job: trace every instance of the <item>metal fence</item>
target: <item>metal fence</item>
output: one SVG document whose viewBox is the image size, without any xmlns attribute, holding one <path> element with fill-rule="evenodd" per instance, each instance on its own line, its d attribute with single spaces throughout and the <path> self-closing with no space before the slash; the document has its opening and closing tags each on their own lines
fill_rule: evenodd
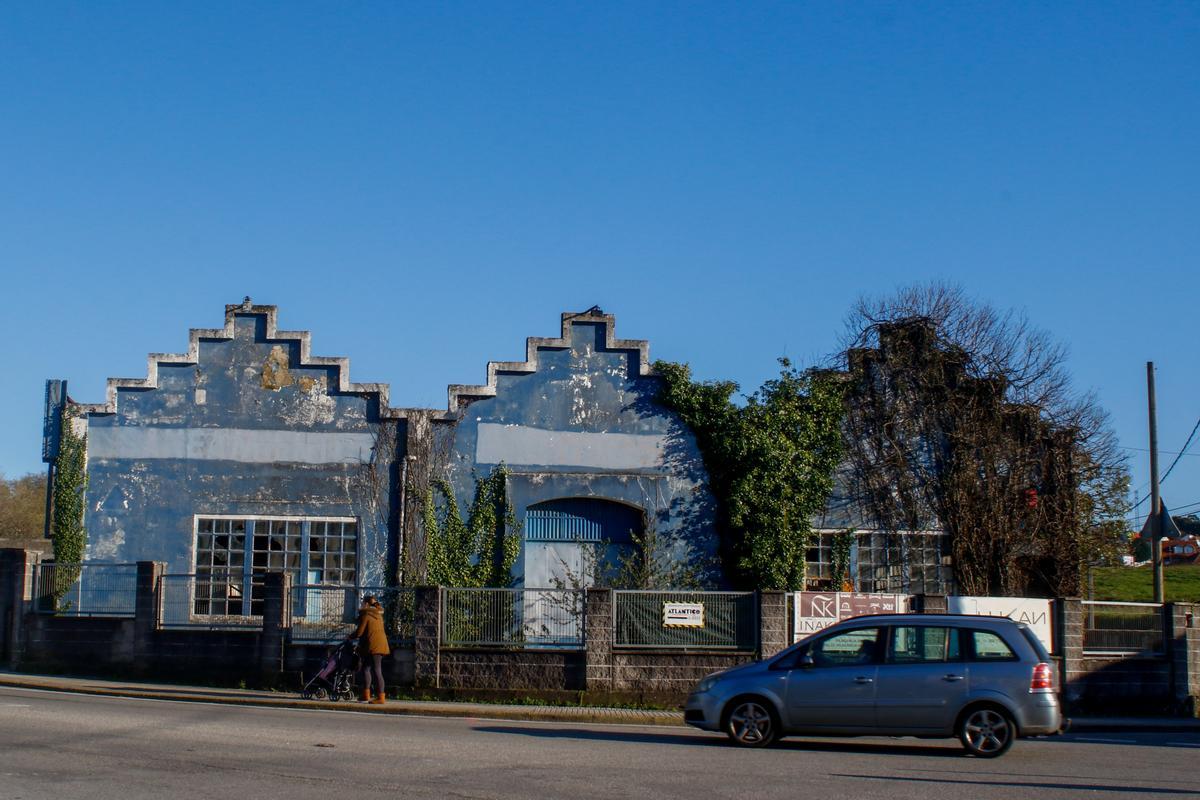
<svg viewBox="0 0 1200 800">
<path fill-rule="evenodd" d="M 756 594 L 752 592 L 637 591 L 621 590 L 613 592 L 614 645 L 618 647 L 662 649 L 718 649 L 750 651 L 758 648 L 758 611 Z"/>
<path fill-rule="evenodd" d="M 262 627 L 262 615 L 250 615 L 243 572 L 229 573 L 181 574 L 161 575 L 159 583 L 159 594 L 161 606 L 161 626 L 167 628 L 248 629 Z"/>
<path fill-rule="evenodd" d="M 1153 603 L 1130 603 L 1099 601 L 1083 601 L 1083 647 L 1084 653 L 1105 654 L 1129 654 L 1143 652 L 1160 653 L 1164 651 L 1164 630 L 1162 605 Z"/>
<path fill-rule="evenodd" d="M 414 611 L 415 591 L 410 588 L 334 586 L 322 585 L 300 585 L 292 587 L 292 617 L 291 640 L 295 642 L 329 642 L 344 638 L 353 632 L 362 597 L 369 594 L 375 596 L 384 607 L 384 620 L 389 640 L 393 645 L 411 642 L 414 637 Z"/>
<path fill-rule="evenodd" d="M 442 595 L 442 641 L 449 646 L 488 646 L 579 649 L 583 647 L 585 592 L 576 590 L 479 588 L 446 588 Z"/>
<path fill-rule="evenodd" d="M 137 564 L 99 563 L 43 563 L 35 565 L 33 580 L 33 609 L 38 613 L 65 616 L 131 617 L 135 616 Z"/>
</svg>

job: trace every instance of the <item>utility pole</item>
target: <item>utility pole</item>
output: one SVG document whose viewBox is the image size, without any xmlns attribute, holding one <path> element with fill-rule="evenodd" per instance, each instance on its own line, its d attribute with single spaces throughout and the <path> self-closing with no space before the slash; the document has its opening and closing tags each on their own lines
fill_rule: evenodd
<svg viewBox="0 0 1200 800">
<path fill-rule="evenodd" d="M 1154 602 L 1164 603 L 1161 534 L 1161 502 L 1158 471 L 1158 458 L 1154 366 L 1153 362 L 1147 362 L 1147 374 L 1150 450 L 1150 481 L 1151 495 L 1150 524 L 1148 528 L 1150 532 L 1153 564 Z"/>
</svg>

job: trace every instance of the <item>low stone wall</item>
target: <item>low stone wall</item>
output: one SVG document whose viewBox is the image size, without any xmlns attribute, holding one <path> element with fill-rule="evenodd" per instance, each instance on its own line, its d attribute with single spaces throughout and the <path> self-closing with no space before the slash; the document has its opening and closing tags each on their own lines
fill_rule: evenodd
<svg viewBox="0 0 1200 800">
<path fill-rule="evenodd" d="M 1071 710 L 1102 714 L 1167 713 L 1173 710 L 1174 701 L 1170 663 L 1167 658 L 1139 656 L 1119 657 L 1086 656 L 1070 670 L 1071 677 L 1064 699 Z"/>
<path fill-rule="evenodd" d="M 97 666 L 108 669 L 135 669 L 134 619 L 56 617 L 45 615 L 29 615 L 25 629 L 22 664 L 33 665 L 66 673 L 83 673 L 96 670 Z"/>
<path fill-rule="evenodd" d="M 569 650 L 551 650 L 443 649 L 440 655 L 441 664 L 438 687 L 446 689 L 514 689 L 579 691 L 587 688 L 585 655 L 583 651 Z"/>
<path fill-rule="evenodd" d="M 267 575 L 262 626 L 240 630 L 162 629 L 158 580 L 164 565 L 145 561 L 138 565 L 135 617 L 128 619 L 62 617 L 32 613 L 30 574 L 37 555 L 21 550 L 0 550 L 0 649 L 7 667 L 220 683 L 271 684 L 297 688 L 320 668 L 328 646 L 290 642 L 289 576 Z M 758 647 L 755 651 L 628 649 L 613 644 L 613 592 L 602 589 L 587 590 L 583 643 L 579 650 L 450 648 L 441 643 L 441 592 L 436 586 L 415 589 L 414 639 L 398 645 L 383 663 L 388 685 L 454 693 L 508 693 L 512 695 L 652 700 L 677 704 L 704 675 L 776 653 L 789 643 L 788 601 L 784 593 L 766 592 L 759 594 Z M 1200 605 L 1170 604 L 1163 608 L 1164 654 L 1102 657 L 1083 653 L 1083 607 L 1078 599 L 1055 600 L 1055 658 L 1067 713 L 1194 713 L 1200 688 Z M 922 597 L 919 606 L 927 612 L 945 610 L 944 598 Z"/>
<path fill-rule="evenodd" d="M 158 630 L 153 633 L 139 665 L 139 672 L 145 675 L 183 681 L 210 682 L 223 685 L 239 682 L 258 684 L 263 677 L 260 661 L 262 632 L 256 629 L 238 630 L 195 630 Z"/>
<path fill-rule="evenodd" d="M 755 660 L 756 654 L 752 652 L 685 652 L 662 650 L 641 650 L 637 651 L 617 651 L 612 654 L 612 673 L 610 686 L 606 687 L 614 691 L 628 691 L 661 695 L 673 695 L 682 700 L 699 681 L 708 674 Z"/>
<path fill-rule="evenodd" d="M 288 683 L 301 686 L 320 670 L 332 645 L 290 643 L 285 647 L 284 668 L 289 675 Z M 414 654 L 412 646 L 392 646 L 392 654 L 383 658 L 382 665 L 385 681 L 388 685 L 408 687 L 414 685 Z"/>
</svg>

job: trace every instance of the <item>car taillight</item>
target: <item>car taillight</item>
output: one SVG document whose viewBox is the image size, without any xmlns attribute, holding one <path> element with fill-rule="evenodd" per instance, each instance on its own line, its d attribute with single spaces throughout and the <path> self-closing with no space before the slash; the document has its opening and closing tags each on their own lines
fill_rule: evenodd
<svg viewBox="0 0 1200 800">
<path fill-rule="evenodd" d="M 1053 676 L 1051 668 L 1048 663 L 1043 662 L 1038 664 L 1033 668 L 1030 686 L 1030 692 L 1053 692 Z"/>
</svg>

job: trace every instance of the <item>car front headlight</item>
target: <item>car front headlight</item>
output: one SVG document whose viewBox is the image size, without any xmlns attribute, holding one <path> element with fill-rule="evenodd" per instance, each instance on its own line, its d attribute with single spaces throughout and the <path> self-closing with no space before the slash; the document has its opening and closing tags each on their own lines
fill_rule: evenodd
<svg viewBox="0 0 1200 800">
<path fill-rule="evenodd" d="M 701 680 L 696 689 L 697 693 L 704 693 L 708 691 L 717 683 L 718 679 L 717 675 L 710 675 Z"/>
</svg>

